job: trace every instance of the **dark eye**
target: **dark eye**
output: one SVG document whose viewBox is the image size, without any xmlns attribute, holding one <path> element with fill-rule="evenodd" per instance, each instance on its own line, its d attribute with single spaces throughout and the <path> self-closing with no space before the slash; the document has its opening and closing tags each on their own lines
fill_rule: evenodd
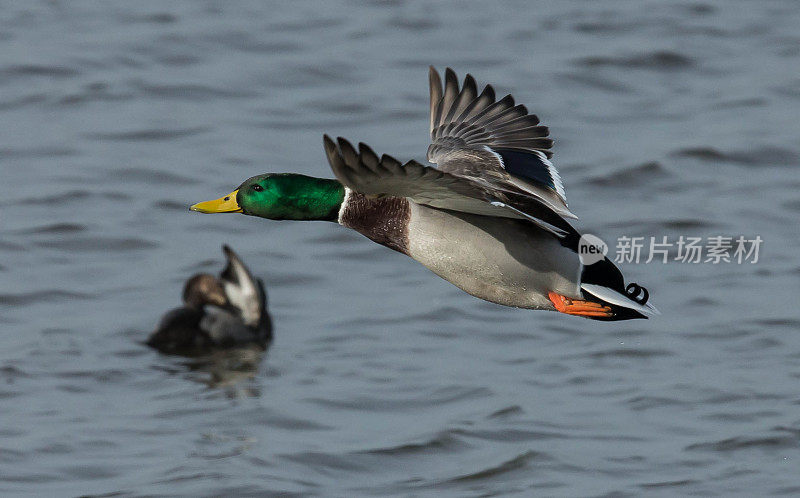
<svg viewBox="0 0 800 498">
<path fill-rule="evenodd" d="M 253 190 L 259 192 L 263 191 L 264 189 L 261 185 L 257 184 L 253 184 L 252 187 Z"/>
</svg>

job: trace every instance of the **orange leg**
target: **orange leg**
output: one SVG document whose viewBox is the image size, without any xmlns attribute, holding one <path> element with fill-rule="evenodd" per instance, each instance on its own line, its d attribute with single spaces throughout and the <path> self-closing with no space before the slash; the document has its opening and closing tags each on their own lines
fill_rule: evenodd
<svg viewBox="0 0 800 498">
<path fill-rule="evenodd" d="M 612 317 L 613 313 L 610 307 L 597 303 L 589 301 L 571 299 L 553 292 L 549 292 L 548 297 L 554 305 L 557 311 L 567 314 L 586 317 Z"/>
</svg>

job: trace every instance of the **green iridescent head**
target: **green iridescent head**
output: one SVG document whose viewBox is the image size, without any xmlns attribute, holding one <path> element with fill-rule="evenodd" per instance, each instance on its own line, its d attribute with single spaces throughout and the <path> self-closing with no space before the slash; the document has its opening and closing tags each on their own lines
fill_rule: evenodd
<svg viewBox="0 0 800 498">
<path fill-rule="evenodd" d="M 191 210 L 206 213 L 236 212 L 276 220 L 324 220 L 335 221 L 344 196 L 344 187 L 336 180 L 324 179 L 289 173 L 277 174 L 270 173 L 251 177 L 230 194 L 219 199 L 199 203 L 190 207 Z"/>
</svg>

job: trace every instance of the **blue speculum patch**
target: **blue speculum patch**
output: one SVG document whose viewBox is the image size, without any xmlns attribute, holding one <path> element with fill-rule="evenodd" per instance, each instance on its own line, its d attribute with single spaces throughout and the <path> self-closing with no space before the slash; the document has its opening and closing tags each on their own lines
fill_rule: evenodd
<svg viewBox="0 0 800 498">
<path fill-rule="evenodd" d="M 494 149 L 495 152 L 500 155 L 503 161 L 506 171 L 514 175 L 528 179 L 546 186 L 555 191 L 556 189 L 554 182 L 547 165 L 538 155 L 533 153 L 510 149 Z"/>
</svg>

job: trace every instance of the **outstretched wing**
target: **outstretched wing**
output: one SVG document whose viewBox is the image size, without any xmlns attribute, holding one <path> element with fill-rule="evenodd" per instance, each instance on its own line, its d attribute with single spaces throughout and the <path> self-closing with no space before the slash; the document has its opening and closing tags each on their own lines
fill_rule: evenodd
<svg viewBox="0 0 800 498">
<path fill-rule="evenodd" d="M 379 158 L 366 144 L 360 143 L 358 152 L 346 139 L 338 138 L 336 143 L 325 134 L 324 144 L 328 160 L 337 179 L 352 190 L 368 195 L 385 195 L 408 198 L 414 202 L 437 208 L 483 215 L 512 218 L 527 219 L 557 236 L 562 237 L 568 232 L 558 226 L 565 222 L 540 203 L 531 201 L 527 196 L 495 188 L 490 184 L 474 181 L 411 161 L 403 164 L 386 154 Z"/>
<path fill-rule="evenodd" d="M 515 105 L 512 95 L 496 100 L 493 88 L 488 84 L 479 95 L 474 78 L 468 73 L 460 90 L 456 75 L 450 68 L 446 69 L 444 87 L 436 70 L 430 67 L 430 130 L 432 140 L 426 157 L 442 171 L 480 182 L 493 184 L 498 189 L 521 192 L 535 198 L 561 216 L 577 218 L 568 208 L 562 181 L 556 169 L 550 161 L 552 141 L 547 126 L 541 126 L 538 117 L 529 113 L 524 105 Z"/>
</svg>

